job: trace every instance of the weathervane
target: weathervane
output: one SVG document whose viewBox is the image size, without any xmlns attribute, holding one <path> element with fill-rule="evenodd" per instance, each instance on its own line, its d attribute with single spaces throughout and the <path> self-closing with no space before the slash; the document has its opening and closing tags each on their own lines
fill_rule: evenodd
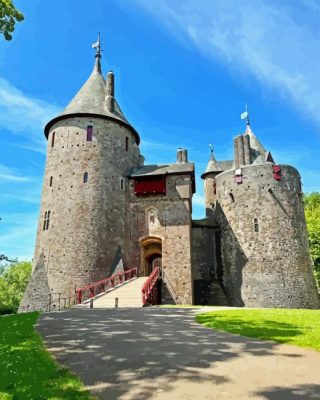
<svg viewBox="0 0 320 400">
<path fill-rule="evenodd" d="M 101 48 L 101 44 L 100 31 L 98 34 L 98 40 L 94 43 L 92 44 L 92 48 L 96 49 L 96 57 L 99 57 L 100 59 L 102 50 Z"/>
<path fill-rule="evenodd" d="M 241 119 L 246 119 L 246 124 L 249 125 L 250 125 L 249 116 L 249 114 L 247 104 L 246 104 L 245 108 L 245 112 L 241 113 Z"/>
</svg>

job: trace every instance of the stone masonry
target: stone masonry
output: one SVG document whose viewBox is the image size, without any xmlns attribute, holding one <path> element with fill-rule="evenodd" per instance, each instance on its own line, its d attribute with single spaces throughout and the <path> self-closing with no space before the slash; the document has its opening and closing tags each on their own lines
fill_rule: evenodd
<svg viewBox="0 0 320 400">
<path fill-rule="evenodd" d="M 195 191 L 194 163 L 189 162 L 186 149 L 177 149 L 177 164 L 145 165 L 139 148 L 140 136 L 124 116 L 115 98 L 114 74 L 110 71 L 105 79 L 102 74 L 100 61 L 101 55 L 98 49 L 93 72 L 63 112 L 48 123 L 45 129 L 48 145 L 41 204 L 33 264 L 33 274 L 20 307 L 20 312 L 42 309 L 55 294 L 64 297 L 73 296 L 77 288 L 109 276 L 116 271 L 137 267 L 139 276 L 148 276 L 156 266 L 161 269 L 161 303 L 202 304 L 260 307 L 291 307 L 319 308 L 319 297 L 312 272 L 303 207 L 300 176 L 297 170 L 290 166 L 276 164 L 270 152 L 266 151 L 252 131 L 248 120 L 246 132 L 234 138 L 234 160 L 216 161 L 212 152 L 207 168 L 204 172 L 206 219 L 192 221 L 192 197 Z"/>
</svg>

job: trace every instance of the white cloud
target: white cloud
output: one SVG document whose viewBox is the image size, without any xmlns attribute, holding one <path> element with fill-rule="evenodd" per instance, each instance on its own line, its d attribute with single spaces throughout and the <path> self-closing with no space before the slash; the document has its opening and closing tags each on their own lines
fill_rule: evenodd
<svg viewBox="0 0 320 400">
<path fill-rule="evenodd" d="M 205 203 L 205 198 L 202 196 L 196 193 L 193 195 L 192 202 L 195 206 L 196 205 L 203 207 L 204 207 Z"/>
<path fill-rule="evenodd" d="M 32 149 L 37 149 L 41 152 L 45 152 L 45 141 L 41 129 L 50 119 L 58 114 L 60 110 L 56 107 L 41 100 L 26 95 L 6 80 L 0 77 L 0 129 L 5 129 L 13 133 L 18 134 L 23 136 L 25 140 L 35 144 Z"/>
<path fill-rule="evenodd" d="M 33 252 L 37 225 L 38 215 L 34 213 L 14 213 L 7 215 L 1 215 L 2 219 L 0 222 L 0 253 L 5 254 L 10 258 L 15 259 L 13 258 L 19 257 L 19 259 L 31 259 Z"/>
<path fill-rule="evenodd" d="M 14 182 L 18 183 L 19 182 L 27 182 L 33 179 L 27 176 L 22 176 L 15 171 L 15 170 L 4 165 L 1 165 L 0 163 L 0 182 L 5 181 L 10 182 Z"/>
<path fill-rule="evenodd" d="M 313 0 L 301 0 L 293 2 L 284 2 L 261 0 L 249 1 L 241 0 L 187 0 L 183 1 L 161 0 L 154 2 L 139 0 L 138 3 L 157 18 L 171 30 L 176 37 L 181 38 L 189 45 L 190 40 L 206 57 L 219 58 L 237 72 L 240 80 L 244 74 L 251 74 L 266 86 L 274 89 L 276 96 L 280 95 L 287 101 L 295 106 L 302 115 L 311 119 L 320 125 L 320 64 L 317 57 L 320 47 L 320 5 Z"/>
</svg>

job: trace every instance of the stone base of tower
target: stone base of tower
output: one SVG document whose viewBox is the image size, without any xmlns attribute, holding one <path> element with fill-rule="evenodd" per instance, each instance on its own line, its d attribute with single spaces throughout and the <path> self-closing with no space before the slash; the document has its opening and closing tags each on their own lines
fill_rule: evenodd
<svg viewBox="0 0 320 400">
<path fill-rule="evenodd" d="M 308 272 L 305 273 L 301 272 L 292 279 L 285 279 L 283 274 L 279 274 L 278 279 L 275 279 L 275 273 L 270 280 L 270 274 L 266 273 L 259 273 L 249 276 L 243 275 L 243 280 L 241 293 L 243 301 L 246 307 L 281 308 L 293 308 L 316 309 L 320 308 L 320 298 L 312 274 Z"/>
<path fill-rule="evenodd" d="M 22 300 L 18 309 L 18 313 L 28 312 L 41 310 L 44 307 L 49 303 L 50 287 L 49 289 L 47 271 L 44 254 L 42 252 L 39 257 L 33 270 L 33 272 Z"/>
</svg>

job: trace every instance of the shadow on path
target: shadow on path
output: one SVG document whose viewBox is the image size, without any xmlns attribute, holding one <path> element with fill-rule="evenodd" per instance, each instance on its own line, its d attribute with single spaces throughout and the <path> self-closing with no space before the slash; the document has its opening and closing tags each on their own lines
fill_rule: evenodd
<svg viewBox="0 0 320 400">
<path fill-rule="evenodd" d="M 262 391 L 256 393 L 256 395 L 263 396 L 263 398 L 270 400 L 320 400 L 320 385 L 298 385 L 291 388 L 285 388 L 277 387 Z"/>
<path fill-rule="evenodd" d="M 164 309 L 143 308 L 139 309 L 73 309 L 61 312 L 43 314 L 39 320 L 38 328 L 47 345 L 58 361 L 79 375 L 87 387 L 102 399 L 119 399 L 126 395 L 138 400 L 150 400 L 155 393 L 171 393 L 177 379 L 186 379 L 190 382 L 199 383 L 209 383 L 216 387 L 237 378 L 232 375 L 215 375 L 209 368 L 215 363 L 235 359 L 241 355 L 248 354 L 259 356 L 273 355 L 277 344 L 233 335 L 209 329 L 195 322 L 195 311 L 190 309 Z M 300 362 L 291 359 L 300 356 L 293 351 L 288 354 L 279 355 L 292 362 Z M 320 395 L 319 388 L 314 388 L 316 392 Z M 304 399 L 315 399 L 307 395 Z M 265 397 L 270 400 L 277 397 Z M 164 398 L 175 398 L 169 396 Z"/>
</svg>

